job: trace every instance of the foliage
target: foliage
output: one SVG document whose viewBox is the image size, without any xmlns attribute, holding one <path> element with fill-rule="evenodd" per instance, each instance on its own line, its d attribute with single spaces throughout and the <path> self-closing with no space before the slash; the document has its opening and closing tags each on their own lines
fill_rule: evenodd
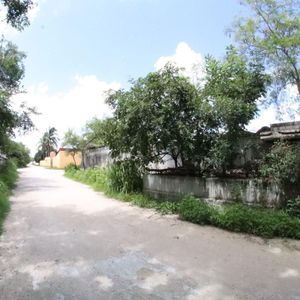
<svg viewBox="0 0 300 300">
<path fill-rule="evenodd" d="M 5 164 L 0 166 L 0 181 L 1 181 L 10 189 L 14 187 L 14 184 L 17 178 L 17 171 L 15 163 L 14 164 L 13 160 L 8 160 L 4 163 Z"/>
<path fill-rule="evenodd" d="M 232 46 L 228 48 L 224 61 L 220 61 L 208 56 L 206 60 L 206 72 L 207 74 L 205 86 L 201 92 L 202 96 L 208 99 L 212 105 L 212 111 L 214 112 L 215 126 L 215 136 L 208 155 L 208 168 L 220 172 L 220 170 L 224 173 L 226 169 L 230 168 L 238 151 L 239 143 L 236 141 L 245 134 L 244 128 L 256 114 L 257 110 L 257 100 L 266 94 L 269 81 L 269 77 L 264 72 L 263 67 L 259 64 L 247 63 L 245 59 L 237 53 L 236 49 Z"/>
<path fill-rule="evenodd" d="M 6 19 L 7 23 L 16 28 L 19 30 L 23 30 L 25 26 L 29 25 L 28 13 L 30 9 L 31 9 L 33 5 L 33 1 L 31 0 L 1 0 L 2 4 L 7 8 Z"/>
<path fill-rule="evenodd" d="M 276 210 L 256 208 L 241 204 L 236 204 L 226 205 L 222 207 L 212 206 L 199 199 L 189 196 L 184 198 L 179 207 L 179 216 L 184 220 L 199 224 L 206 224 L 211 225 L 235 232 L 241 232 L 269 238 L 276 237 L 283 237 L 299 239 L 300 237 L 300 219 L 290 217 L 288 214 L 281 210 L 277 211 Z"/>
<path fill-rule="evenodd" d="M 8 158 L 12 159 L 15 161 L 18 168 L 26 167 L 29 162 L 31 161 L 30 152 L 29 150 L 24 144 L 15 142 L 11 140 L 9 140 L 6 144 L 4 150 Z"/>
<path fill-rule="evenodd" d="M 115 192 L 129 193 L 134 192 L 138 192 L 142 190 L 142 169 L 140 165 L 137 161 L 129 160 L 124 160 L 122 161 L 117 161 L 112 164 L 108 169 L 108 185 L 109 189 Z"/>
<path fill-rule="evenodd" d="M 300 219 L 300 196 L 296 196 L 298 197 L 291 199 L 287 201 L 287 212 L 292 216 L 299 217 Z"/>
<path fill-rule="evenodd" d="M 207 103 L 198 103 L 199 101 L 197 90 L 188 80 L 179 74 L 179 70 L 169 65 L 164 69 L 158 72 L 150 73 L 145 77 L 132 82 L 132 88 L 128 91 L 120 90 L 113 93 L 108 97 L 108 102 L 114 110 L 114 119 L 111 125 L 111 134 L 108 143 L 109 147 L 112 151 L 112 155 L 117 156 L 123 153 L 128 153 L 134 158 L 140 159 L 146 165 L 150 162 L 156 162 L 161 160 L 164 156 L 169 155 L 173 158 L 176 168 L 179 164 L 178 157 L 189 159 L 193 156 L 194 140 L 195 136 L 203 136 L 202 132 L 208 127 L 204 125 L 208 122 L 208 114 L 210 110 Z M 204 106 L 200 113 L 200 106 Z"/>
<path fill-rule="evenodd" d="M 40 161 L 44 159 L 44 155 L 42 151 L 42 150 L 39 149 L 35 154 L 33 159 L 34 159 L 35 162 L 39 163 Z"/>
<path fill-rule="evenodd" d="M 105 146 L 107 143 L 107 137 L 111 128 L 110 125 L 111 120 L 110 119 L 106 119 L 102 120 L 101 119 L 93 118 L 93 119 L 86 123 L 86 131 L 84 135 L 85 138 L 88 144 L 92 143 L 97 145 L 98 146 Z"/>
<path fill-rule="evenodd" d="M 182 219 L 195 223 L 204 225 L 205 224 L 210 224 L 211 222 L 212 209 L 205 201 L 201 201 L 194 198 L 194 197 L 190 195 L 185 197 L 182 201 L 179 206 L 179 214 Z"/>
<path fill-rule="evenodd" d="M 81 152 L 83 153 L 85 149 L 86 145 L 86 141 L 85 141 L 84 137 L 79 135 L 71 129 L 70 129 L 66 132 L 65 132 L 62 144 L 63 147 L 67 147 L 66 146 L 71 148 L 70 155 L 71 155 L 73 159 L 74 165 L 78 165 L 77 164 L 75 157 L 76 153 Z"/>
<path fill-rule="evenodd" d="M 269 153 L 267 153 L 262 164 L 261 163 L 260 172 L 262 177 L 266 179 L 271 180 L 278 184 L 283 191 L 286 197 L 288 198 L 297 196 L 297 188 L 300 182 L 300 150 L 299 146 L 290 144 L 285 141 L 276 141 L 272 147 Z"/>
<path fill-rule="evenodd" d="M 39 147 L 38 151 L 35 155 L 36 161 L 39 160 L 41 160 L 48 156 L 49 156 L 51 151 L 55 151 L 56 148 L 58 143 L 57 131 L 55 127 L 49 127 L 48 129 L 43 135 L 39 142 Z"/>
<path fill-rule="evenodd" d="M 218 142 L 227 143 L 228 154 L 216 155 L 220 157 L 224 157 L 224 161 L 229 161 L 237 138 L 248 122 L 252 119 L 256 112 L 256 100 L 265 94 L 268 77 L 263 74 L 263 68 L 259 65 L 247 64 L 245 60 L 236 53 L 235 49 L 231 47 L 227 52 L 225 60 L 219 61 L 209 56 L 206 61 L 206 71 L 207 75 L 204 86 L 198 89 L 186 78 L 180 75 L 180 71 L 171 65 L 167 65 L 164 69 L 150 74 L 133 82 L 131 87 L 128 91 L 120 90 L 110 94 L 107 101 L 114 110 L 114 118 L 108 121 L 106 140 L 114 158 L 126 152 L 133 158 L 141 161 L 146 165 L 152 162 L 161 162 L 166 155 L 172 157 L 175 167 L 184 167 L 196 164 L 201 168 L 213 147 L 219 151 Z M 213 161 L 212 164 L 223 164 L 223 162 Z"/>
<path fill-rule="evenodd" d="M 0 234 L 2 231 L 2 227 L 3 221 L 9 209 L 9 199 L 8 201 L 9 193 L 10 189 L 13 187 L 15 182 L 17 178 L 17 172 L 15 164 L 10 160 L 7 160 L 4 165 L 0 165 Z"/>
<path fill-rule="evenodd" d="M 24 53 L 20 52 L 15 45 L 2 39 L 0 42 L 0 70 L 1 68 L 0 77 L 0 150 L 2 151 L 6 141 L 14 134 L 15 128 L 25 132 L 29 130 L 34 126 L 29 116 L 35 112 L 34 109 L 26 107 L 24 103 L 20 105 L 20 111 L 17 111 L 12 108 L 10 98 L 16 93 L 20 92 L 21 81 L 24 75 L 24 70 L 23 61 L 25 57 Z"/>
<path fill-rule="evenodd" d="M 300 47 L 300 4 L 299 0 L 243 0 L 242 3 L 252 10 L 253 16 L 245 18 L 240 18 L 233 25 L 231 31 L 235 32 L 235 37 L 243 52 L 248 55 L 249 59 L 259 61 L 266 64 L 272 72 L 274 87 L 274 96 L 277 96 L 278 92 L 289 84 L 296 84 L 300 96 L 300 71 L 299 67 Z"/>
</svg>

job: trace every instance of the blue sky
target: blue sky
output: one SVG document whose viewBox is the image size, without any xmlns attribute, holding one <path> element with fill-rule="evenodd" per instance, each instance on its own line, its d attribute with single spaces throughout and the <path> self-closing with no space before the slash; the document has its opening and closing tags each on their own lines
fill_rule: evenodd
<svg viewBox="0 0 300 300">
<path fill-rule="evenodd" d="M 236 0 L 136 0 L 48 0 L 39 2 L 39 10 L 30 27 L 26 28 L 24 32 L 13 37 L 14 41 L 27 53 L 25 85 L 31 85 L 43 81 L 48 83 L 51 90 L 64 90 L 69 88 L 73 74 L 93 74 L 103 80 L 120 82 L 124 84 L 132 77 L 142 76 L 153 70 L 154 63 L 160 56 L 173 54 L 178 43 L 184 41 L 195 51 L 204 55 L 209 53 L 218 56 L 222 55 L 226 46 L 230 43 L 230 39 L 223 33 L 225 29 L 239 12 L 241 8 Z"/>
<path fill-rule="evenodd" d="M 30 148 L 34 154 L 39 139 L 48 126 L 56 126 L 61 136 L 69 127 L 79 131 L 86 122 L 93 117 L 105 118 L 111 113 L 105 102 L 105 90 L 128 86 L 128 79 L 144 76 L 149 72 L 157 69 L 170 60 L 187 69 L 186 75 L 190 75 L 193 65 L 199 66 L 199 74 L 201 75 L 200 67 L 206 54 L 210 54 L 219 57 L 223 57 L 226 47 L 234 41 L 225 35 L 225 30 L 232 22 L 235 16 L 240 16 L 245 10 L 237 0 L 87 0 L 37 0 L 39 5 L 30 12 L 31 25 L 21 33 L 15 32 L 0 23 L 0 29 L 7 39 L 12 40 L 27 54 L 24 87 L 27 93 L 15 97 L 15 104 L 25 101 L 32 106 L 36 106 L 41 114 L 33 118 L 37 128 L 33 133 L 17 138 Z M 274 111 L 268 111 L 251 125 L 253 130 L 274 120 Z"/>
</svg>

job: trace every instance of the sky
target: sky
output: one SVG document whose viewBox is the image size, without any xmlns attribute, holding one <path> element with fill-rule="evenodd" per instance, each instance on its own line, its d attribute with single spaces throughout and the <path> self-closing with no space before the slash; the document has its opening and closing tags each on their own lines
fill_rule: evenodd
<svg viewBox="0 0 300 300">
<path fill-rule="evenodd" d="M 27 135 L 16 138 L 30 148 L 32 155 L 36 152 L 38 142 L 44 132 L 51 126 L 57 127 L 61 140 L 65 131 L 72 128 L 79 132 L 86 122 L 94 117 L 103 118 L 110 116 L 111 112 L 105 103 L 105 92 L 110 89 L 128 88 L 130 79 L 143 76 L 162 67 L 170 61 L 186 69 L 185 74 L 195 81 L 204 74 L 202 68 L 205 55 L 209 54 L 219 58 L 223 57 L 226 47 L 234 40 L 225 34 L 225 29 L 231 24 L 235 17 L 244 14 L 245 10 L 237 0 L 74 0 L 39 0 L 30 13 L 31 25 L 21 32 L 10 29 L 4 22 L 0 23 L 0 31 L 8 40 L 12 40 L 27 56 L 25 63 L 26 75 L 23 81 L 25 93 L 15 96 L 13 100 L 17 107 L 24 101 L 30 106 L 35 106 L 40 114 L 32 117 L 37 129 Z M 275 109 L 270 107 L 261 111 L 260 116 L 248 126 L 252 131 L 276 121 Z"/>
</svg>

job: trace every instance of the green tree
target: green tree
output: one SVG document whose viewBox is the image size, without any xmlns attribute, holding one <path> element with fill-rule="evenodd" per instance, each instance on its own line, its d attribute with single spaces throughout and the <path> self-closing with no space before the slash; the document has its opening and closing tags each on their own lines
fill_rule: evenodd
<svg viewBox="0 0 300 300">
<path fill-rule="evenodd" d="M 5 152 L 7 156 L 7 158 L 12 159 L 16 162 L 17 167 L 22 168 L 22 167 L 26 167 L 29 162 L 31 161 L 30 153 L 29 149 L 23 144 L 10 140 L 6 143 L 5 148 Z"/>
<path fill-rule="evenodd" d="M 1 0 L 1 2 L 3 6 L 1 9 L 6 8 L 6 19 L 7 23 L 11 25 L 13 27 L 18 29 L 19 30 L 23 30 L 25 26 L 28 26 L 30 22 L 29 23 L 28 14 L 29 10 L 33 7 L 33 1 L 31 0 Z"/>
<path fill-rule="evenodd" d="M 39 142 L 39 149 L 42 153 L 42 155 L 43 159 L 48 156 L 49 156 L 51 151 L 55 151 L 55 150 L 57 147 L 58 141 L 57 132 L 56 128 L 52 127 L 49 127 L 49 128 L 43 135 Z"/>
<path fill-rule="evenodd" d="M 256 60 L 265 64 L 272 73 L 274 87 L 273 92 L 274 100 L 281 90 L 291 84 L 295 84 L 298 89 L 298 95 L 300 95 L 300 68 L 299 64 L 300 54 L 300 0 L 243 0 L 242 3 L 251 9 L 252 16 L 245 18 L 239 18 L 233 25 L 230 31 L 234 32 L 236 41 L 238 42 L 242 51 L 247 54 L 250 60 Z"/>
<path fill-rule="evenodd" d="M 179 70 L 170 65 L 160 71 L 151 73 L 144 77 L 132 82 L 132 85 L 129 91 L 120 90 L 112 93 L 108 98 L 108 102 L 114 110 L 114 118 L 110 120 L 109 129 L 108 144 L 113 156 L 117 156 L 123 153 L 129 153 L 133 159 L 141 160 L 146 165 L 151 162 L 159 162 L 167 155 L 171 156 L 174 161 L 175 167 L 183 166 L 196 155 L 195 148 L 195 138 L 204 148 L 206 142 L 207 134 L 205 133 L 209 128 L 208 124 L 210 121 L 210 107 L 208 102 L 202 101 L 195 86 L 189 82 L 189 80 L 179 74 Z"/>
<path fill-rule="evenodd" d="M 17 47 L 11 43 L 1 39 L 0 44 L 0 150 L 2 151 L 5 144 L 9 137 L 13 136 L 16 129 L 19 129 L 26 132 L 32 128 L 33 124 L 30 115 L 36 112 L 31 108 L 27 108 L 24 103 L 20 105 L 21 111 L 20 113 L 12 109 L 10 100 L 12 96 L 20 91 L 21 81 L 24 75 L 24 70 L 23 61 L 25 57 L 24 53 L 18 51 Z"/>
<path fill-rule="evenodd" d="M 67 146 L 71 148 L 70 155 L 72 156 L 74 163 L 75 166 L 77 166 L 77 163 L 75 157 L 76 153 L 81 152 L 83 156 L 87 143 L 86 140 L 84 136 L 81 136 L 75 133 L 75 131 L 71 129 L 69 129 L 64 135 L 62 146 Z"/>
<path fill-rule="evenodd" d="M 92 120 L 88 121 L 85 127 L 85 131 L 84 136 L 87 144 L 95 144 L 98 146 L 106 146 L 107 142 L 107 136 L 109 132 L 110 126 L 110 119 L 106 119 L 102 120 L 102 119 L 93 118 Z"/>
<path fill-rule="evenodd" d="M 245 127 L 254 117 L 257 112 L 257 100 L 267 94 L 267 87 L 270 81 L 269 76 L 264 73 L 264 69 L 262 65 L 257 63 L 247 62 L 244 57 L 239 55 L 234 47 L 230 46 L 227 49 L 226 57 L 222 60 L 218 60 L 212 57 L 207 57 L 206 62 L 206 77 L 205 84 L 201 92 L 201 96 L 207 99 L 211 104 L 215 122 L 214 135 L 213 143 L 209 155 L 210 167 L 224 171 L 231 166 L 238 149 L 238 140 L 244 133 Z"/>
<path fill-rule="evenodd" d="M 34 156 L 34 161 L 38 163 L 42 160 L 44 159 L 44 154 L 41 149 L 39 149 Z"/>
<path fill-rule="evenodd" d="M 108 102 L 114 110 L 114 118 L 107 121 L 106 134 L 106 140 L 113 156 L 119 156 L 124 153 L 130 154 L 131 158 L 139 160 L 145 165 L 154 162 L 160 162 L 167 154 L 173 158 L 175 167 L 193 168 L 197 166 L 200 173 L 206 166 L 224 169 L 229 166 L 233 158 L 237 139 L 244 131 L 245 126 L 254 116 L 257 110 L 256 101 L 265 94 L 268 81 L 268 76 L 264 74 L 263 66 L 246 62 L 244 58 L 239 55 L 233 47 L 229 47 L 224 60 L 217 60 L 211 57 L 206 58 L 206 76 L 203 87 L 197 88 L 186 78 L 180 75 L 179 70 L 170 65 L 158 72 L 150 73 L 145 77 L 132 82 L 132 86 L 128 91 L 120 90 L 112 93 L 108 98 Z"/>
</svg>

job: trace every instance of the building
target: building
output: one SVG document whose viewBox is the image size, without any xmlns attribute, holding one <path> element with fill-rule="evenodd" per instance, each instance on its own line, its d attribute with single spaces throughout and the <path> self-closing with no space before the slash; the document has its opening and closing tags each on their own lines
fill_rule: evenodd
<svg viewBox="0 0 300 300">
<path fill-rule="evenodd" d="M 45 158 L 44 160 L 40 161 L 40 166 L 44 167 L 53 168 L 63 169 L 67 166 L 71 164 L 79 166 L 81 165 L 82 157 L 81 152 L 75 149 L 70 146 L 67 146 L 60 148 L 57 153 L 53 151 L 53 152 L 50 153 L 50 156 Z"/>
<path fill-rule="evenodd" d="M 274 141 L 280 139 L 288 140 L 293 141 L 300 141 L 300 121 L 297 121 L 293 122 L 288 122 L 271 124 L 270 128 L 266 126 L 261 128 L 258 132 L 262 141 Z"/>
</svg>

